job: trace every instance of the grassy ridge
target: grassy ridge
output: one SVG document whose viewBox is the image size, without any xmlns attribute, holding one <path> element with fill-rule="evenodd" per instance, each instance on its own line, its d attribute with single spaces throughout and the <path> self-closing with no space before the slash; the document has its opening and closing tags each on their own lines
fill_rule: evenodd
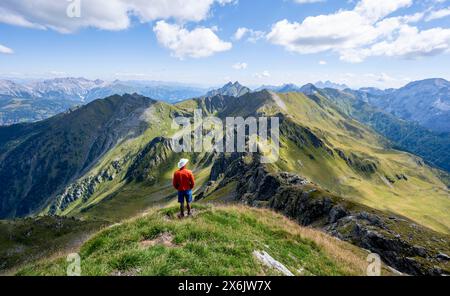
<svg viewBox="0 0 450 296">
<path fill-rule="evenodd" d="M 175 215 L 178 208 L 172 207 L 156 210 L 152 210 L 143 216 L 103 230 L 83 245 L 80 250 L 82 275 L 262 275 L 277 275 L 279 272 L 264 265 L 253 256 L 254 251 L 265 251 L 288 268 L 295 275 L 364 275 L 366 268 L 366 252 L 348 244 L 337 240 L 317 231 L 301 227 L 273 211 L 234 206 L 206 206 L 196 205 L 194 217 L 180 220 Z M 64 257 L 54 260 L 50 260 L 28 266 L 19 271 L 17 275 L 65 275 L 67 264 Z"/>
</svg>

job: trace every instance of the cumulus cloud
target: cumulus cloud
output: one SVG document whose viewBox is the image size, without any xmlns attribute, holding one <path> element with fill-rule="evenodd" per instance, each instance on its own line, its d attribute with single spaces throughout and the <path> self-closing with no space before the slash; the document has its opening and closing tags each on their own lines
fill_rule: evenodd
<svg viewBox="0 0 450 296">
<path fill-rule="evenodd" d="M 248 64 L 244 62 L 240 62 L 235 64 L 232 66 L 233 69 L 238 70 L 243 70 L 247 69 L 248 65 Z"/>
<path fill-rule="evenodd" d="M 15 52 L 10 48 L 0 44 L 0 53 L 3 54 L 12 54 Z"/>
<path fill-rule="evenodd" d="M 147 22 L 155 20 L 172 18 L 181 21 L 199 21 L 205 19 L 209 14 L 210 9 L 216 0 L 99 0 L 80 1 L 81 5 L 80 10 L 80 17 L 70 18 L 67 14 L 68 6 L 75 3 L 74 1 L 36 0 L 31 1 L 25 0 L 2 0 L 0 3 L 0 22 L 12 25 L 40 29 L 51 29 L 63 33 L 70 33 L 82 28 L 91 27 L 106 30 L 121 30 L 129 28 L 132 16 L 136 17 L 142 22 Z M 228 0 L 217 0 L 219 4 L 224 5 L 234 1 Z"/>
<path fill-rule="evenodd" d="M 371 0 L 362 0 L 357 3 L 356 7 L 354 8 L 354 12 L 372 21 L 376 21 L 396 11 L 401 8 L 411 6 L 413 2 L 412 0 L 379 0 L 375 1 Z"/>
<path fill-rule="evenodd" d="M 319 65 L 327 65 L 327 62 L 323 60 L 320 60 L 319 63 Z"/>
<path fill-rule="evenodd" d="M 291 22 L 285 19 L 274 24 L 267 38 L 271 43 L 282 46 L 289 51 L 305 54 L 329 51 L 337 52 L 342 60 L 349 62 L 360 62 L 371 56 L 385 56 L 409 58 L 438 54 L 450 50 L 450 29 L 434 28 L 420 31 L 417 27 L 412 26 L 412 23 L 417 22 L 423 18 L 423 13 L 392 17 L 388 16 L 401 8 L 406 8 L 412 4 L 412 0 L 361 0 L 355 6 L 353 10 L 340 10 L 332 14 L 307 17 L 301 22 Z"/>
<path fill-rule="evenodd" d="M 430 21 L 443 18 L 449 16 L 450 16 L 450 7 L 447 8 L 439 10 L 433 11 L 427 16 L 426 20 L 429 21 Z"/>
<path fill-rule="evenodd" d="M 244 27 L 239 27 L 234 34 L 233 39 L 237 41 L 238 41 L 246 37 L 247 39 L 247 41 L 254 42 L 258 41 L 260 39 L 264 38 L 265 34 L 265 32 L 251 29 Z"/>
<path fill-rule="evenodd" d="M 221 40 L 215 33 L 213 29 L 209 28 L 201 27 L 196 28 L 190 31 L 180 25 L 174 24 L 170 24 L 164 21 L 158 21 L 153 29 L 156 34 L 157 39 L 160 44 L 170 50 L 173 56 L 182 59 L 186 57 L 190 57 L 197 58 L 210 56 L 218 52 L 226 51 L 232 48 L 232 44 Z"/>
</svg>

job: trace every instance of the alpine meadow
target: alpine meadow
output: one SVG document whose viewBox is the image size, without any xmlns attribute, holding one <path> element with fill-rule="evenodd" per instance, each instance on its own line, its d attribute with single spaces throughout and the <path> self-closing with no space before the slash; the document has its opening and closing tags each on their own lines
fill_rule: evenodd
<svg viewBox="0 0 450 296">
<path fill-rule="evenodd" d="M 214 294 L 220 288 L 210 276 L 224 278 L 222 290 L 259 293 L 280 292 L 279 276 L 323 276 L 324 288 L 330 276 L 449 276 L 450 267 L 450 2 L 445 0 L 270 1 L 236 0 L 117 0 L 19 1 L 5 0 L 0 3 L 0 276 L 176 276 L 168 290 Z M 239 281 L 227 288 L 227 276 L 238 276 Z M 261 281 L 249 281 L 245 276 L 261 276 Z M 293 287 L 301 286 L 302 281 L 292 281 Z M 153 285 L 164 286 L 155 279 Z"/>
</svg>

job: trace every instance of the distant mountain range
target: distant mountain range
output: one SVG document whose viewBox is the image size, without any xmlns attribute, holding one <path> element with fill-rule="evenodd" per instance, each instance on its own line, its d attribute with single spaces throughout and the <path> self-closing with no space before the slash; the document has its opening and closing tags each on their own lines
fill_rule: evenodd
<svg viewBox="0 0 450 296">
<path fill-rule="evenodd" d="M 20 83 L 9 80 L 0 80 L 0 125 L 5 125 L 23 122 L 30 122 L 42 120 L 67 110 L 78 105 L 83 105 L 97 99 L 102 98 L 116 94 L 137 93 L 153 98 L 171 103 L 205 94 L 208 90 L 202 88 L 187 86 L 180 84 L 150 81 L 119 81 L 107 82 L 100 80 L 90 80 L 83 78 L 55 78 L 57 79 L 41 80 L 24 83 Z"/>
<path fill-rule="evenodd" d="M 349 89 L 348 85 L 342 84 L 334 83 L 330 81 L 324 81 L 326 82 L 319 81 L 315 83 L 309 83 L 305 85 L 301 86 L 292 83 L 286 84 L 280 86 L 264 85 L 256 89 L 255 90 L 255 91 L 259 91 L 264 89 L 282 93 L 293 92 L 302 92 L 302 87 L 304 91 L 306 85 L 309 89 L 312 85 L 313 86 L 317 88 L 331 88 L 340 90 Z"/>
<path fill-rule="evenodd" d="M 239 97 L 246 94 L 251 92 L 251 89 L 247 87 L 243 86 L 238 82 L 237 81 L 234 83 L 230 82 L 225 85 L 221 88 L 209 91 L 206 96 L 212 97 L 210 96 L 221 95 L 228 96 Z"/>
<path fill-rule="evenodd" d="M 425 80 L 412 82 L 401 88 L 397 89 L 380 90 L 376 89 L 361 89 L 360 91 L 367 93 L 367 102 L 400 118 L 406 120 L 416 122 L 427 128 L 437 132 L 450 132 L 450 82 L 444 79 L 427 79 Z"/>
<path fill-rule="evenodd" d="M 350 87 L 345 84 L 341 84 L 332 82 L 328 80 L 324 82 L 321 81 L 314 83 L 314 87 L 315 86 L 318 88 L 332 88 L 340 90 L 342 90 L 350 88 Z"/>
<path fill-rule="evenodd" d="M 377 108 L 409 122 L 416 122 L 421 126 L 438 133 L 450 133 L 450 82 L 444 79 L 427 79 L 425 80 L 412 82 L 398 89 L 386 89 L 384 90 L 372 87 L 361 88 L 357 90 L 353 90 L 345 85 L 336 84 L 329 81 L 312 84 L 307 84 L 303 86 L 298 86 L 294 84 L 287 84 L 280 86 L 263 86 L 255 90 L 257 91 L 265 89 L 281 93 L 296 92 L 302 92 L 306 94 L 311 94 L 319 89 L 327 90 L 332 89 L 343 91 L 351 91 L 358 96 L 359 99 Z"/>
<path fill-rule="evenodd" d="M 186 85 L 172 83 L 151 81 L 119 81 L 107 82 L 100 80 L 90 80 L 83 78 L 58 78 L 54 79 L 33 81 L 26 83 L 20 83 L 7 80 L 0 80 L 0 125 L 38 121 L 68 110 L 76 106 L 88 103 L 96 99 L 110 96 L 115 94 L 119 95 L 137 93 L 154 99 L 172 103 L 195 97 L 221 95 L 239 97 L 252 91 L 238 82 L 230 82 L 220 88 L 212 90 Z M 381 90 L 377 88 L 369 87 L 352 90 L 345 84 L 339 84 L 328 81 L 299 86 L 294 84 L 287 84 L 279 86 L 264 85 L 253 91 L 270 90 L 279 93 L 300 92 L 310 95 L 320 89 L 334 89 L 342 91 L 352 91 L 361 100 L 377 108 L 409 122 L 416 122 L 423 127 L 439 133 L 450 133 L 450 82 L 443 79 L 428 79 L 412 82 L 402 88 Z"/>
</svg>

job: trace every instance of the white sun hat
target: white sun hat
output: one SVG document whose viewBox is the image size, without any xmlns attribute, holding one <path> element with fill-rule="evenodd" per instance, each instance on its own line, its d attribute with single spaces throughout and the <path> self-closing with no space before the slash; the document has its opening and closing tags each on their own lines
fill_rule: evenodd
<svg viewBox="0 0 450 296">
<path fill-rule="evenodd" d="M 186 164 L 190 161 L 187 159 L 183 159 L 185 158 L 181 159 L 178 163 L 178 168 L 182 168 L 182 167 L 186 166 Z"/>
</svg>

